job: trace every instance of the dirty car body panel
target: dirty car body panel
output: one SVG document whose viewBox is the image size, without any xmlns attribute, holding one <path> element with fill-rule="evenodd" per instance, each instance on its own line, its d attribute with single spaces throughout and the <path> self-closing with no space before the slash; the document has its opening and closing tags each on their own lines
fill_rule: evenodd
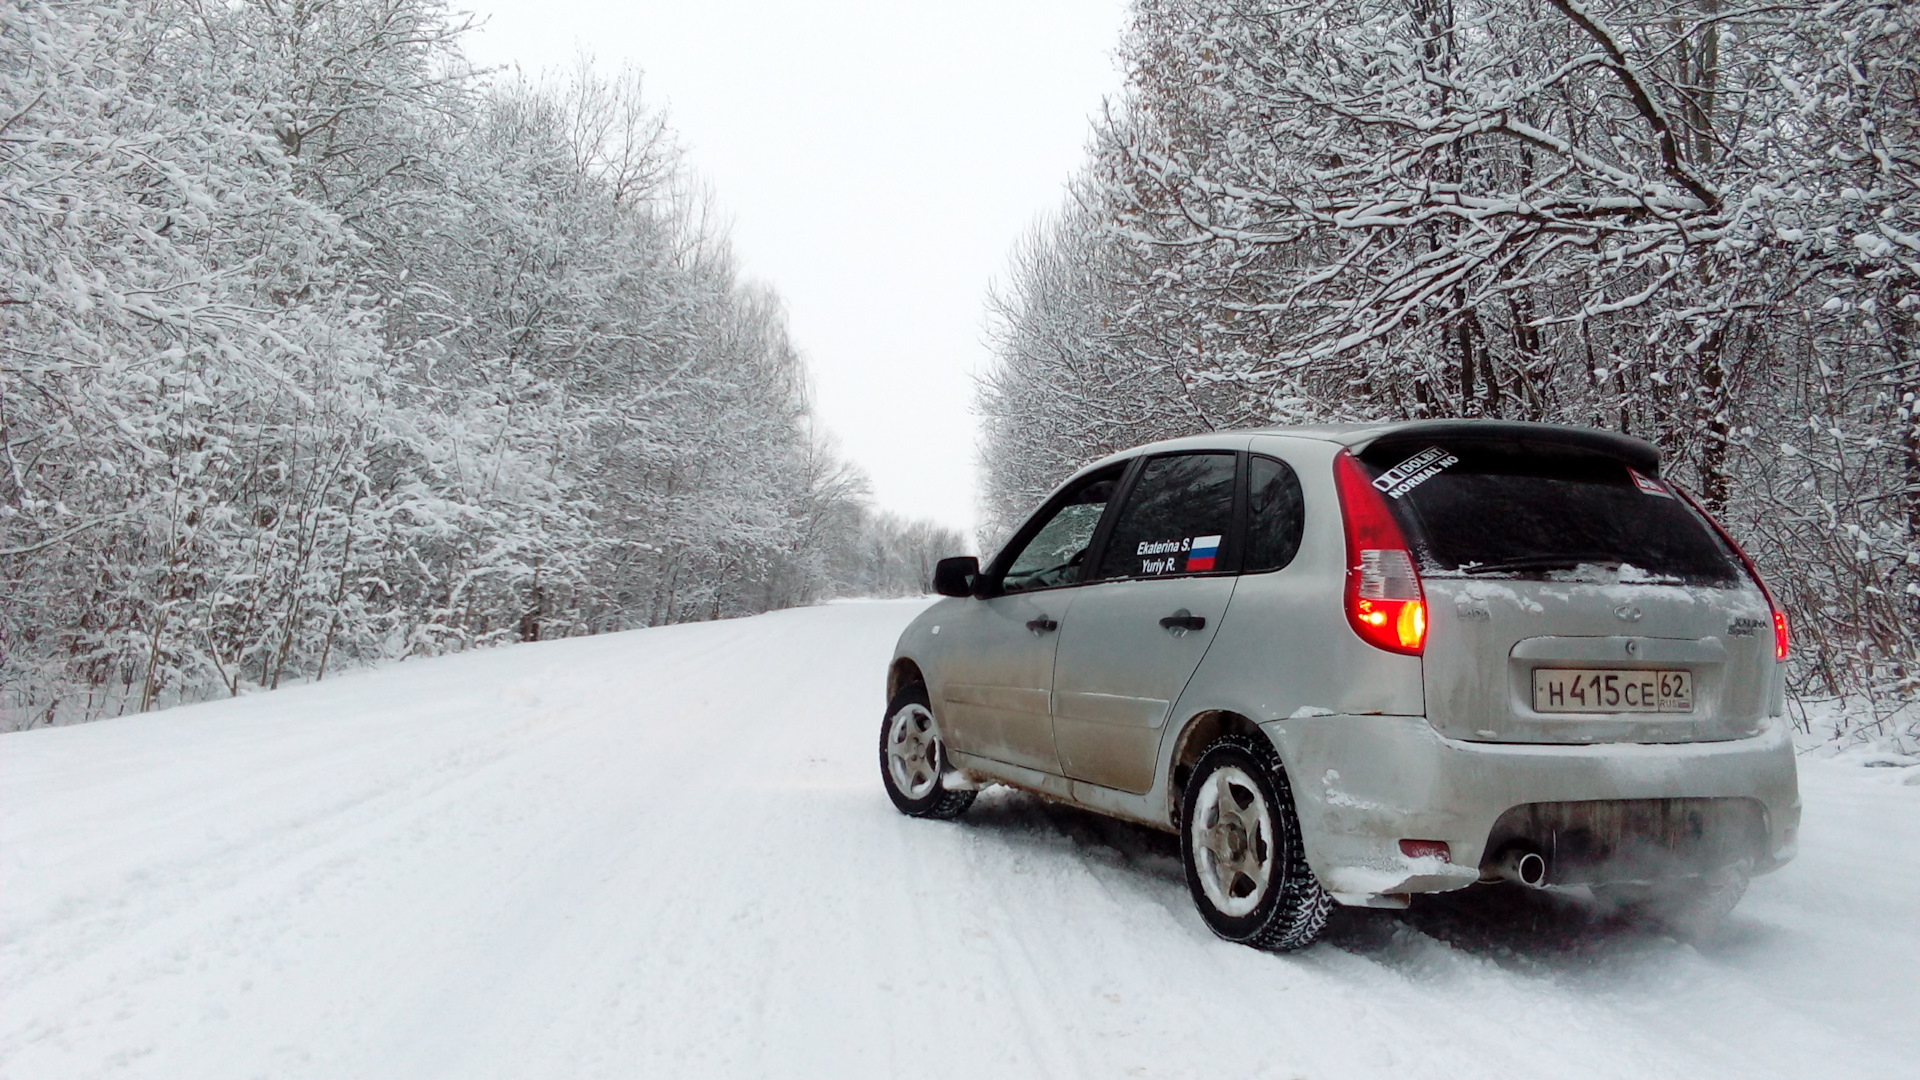
<svg viewBox="0 0 1920 1080">
<path fill-rule="evenodd" d="M 896 651 L 893 683 L 917 673 L 928 685 L 953 769 L 970 783 L 1008 783 L 1114 816 L 1177 831 L 1186 775 L 1212 739 L 1250 731 L 1270 742 L 1288 776 L 1306 858 L 1321 885 L 1341 903 L 1381 906 L 1483 880 L 1500 852 L 1520 844 L 1555 859 L 1557 883 L 1602 883 L 1701 872 L 1732 861 L 1763 873 L 1792 857 L 1800 810 L 1770 598 L 1712 524 L 1665 478 L 1651 446 L 1620 435 L 1544 425 L 1450 421 L 1223 433 L 1147 445 L 1092 464 L 1071 478 L 980 574 L 976 595 L 942 598 L 906 628 Z M 1424 593 L 1422 648 L 1398 652 L 1361 638 L 1351 610 L 1354 566 L 1337 469 L 1357 464 L 1401 523 Z M 1038 587 L 1002 594 L 999 584 L 1060 505 L 1091 484 L 1099 496 L 1099 523 L 1070 537 L 1083 546 L 1072 569 Z M 1142 479 L 1218 468 L 1232 461 L 1232 495 L 1193 485 L 1189 511 L 1150 515 Z M 1406 851 L 1403 841 L 1443 842 L 1448 856 Z M 1295 531 L 1276 546 L 1269 535 L 1283 516 Z"/>
</svg>

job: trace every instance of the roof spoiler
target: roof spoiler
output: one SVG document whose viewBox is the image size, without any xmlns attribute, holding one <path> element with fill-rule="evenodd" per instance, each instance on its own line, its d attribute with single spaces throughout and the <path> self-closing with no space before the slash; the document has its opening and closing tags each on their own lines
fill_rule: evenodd
<svg viewBox="0 0 1920 1080">
<path fill-rule="evenodd" d="M 1526 451 L 1534 449 L 1543 454 L 1574 452 L 1617 460 L 1652 478 L 1659 475 L 1661 452 L 1650 443 L 1628 435 L 1591 428 L 1530 422 L 1462 419 L 1458 420 L 1413 421 L 1377 431 L 1350 445 L 1355 455 L 1364 456 L 1375 450 L 1387 452 L 1405 446 L 1410 452 L 1426 444 L 1496 443 Z"/>
</svg>

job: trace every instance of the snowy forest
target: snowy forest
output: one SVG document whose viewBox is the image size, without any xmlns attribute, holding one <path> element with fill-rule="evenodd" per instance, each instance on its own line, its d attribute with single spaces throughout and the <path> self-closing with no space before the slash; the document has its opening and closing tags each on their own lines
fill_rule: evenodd
<svg viewBox="0 0 1920 1080">
<path fill-rule="evenodd" d="M 874 512 L 861 474 L 837 456 L 809 413 L 807 377 L 775 294 L 741 279 L 710 197 L 683 163 L 664 115 L 644 102 L 634 73 L 525 80 L 476 70 L 460 50 L 468 19 L 435 0 L 4 0 L 0 13 L 0 729 L 69 722 L 309 679 L 355 665 L 481 646 L 757 612 L 835 595 L 921 593 L 934 558 L 964 548 L 956 533 Z"/>
<path fill-rule="evenodd" d="M 1856 729 L 1902 722 L 1920 696 L 1920 8 L 1906 0 L 1776 4 L 1720 0 L 1137 0 L 1122 51 L 1127 86 L 1099 123 L 1064 206 L 1025 240 L 993 299 L 995 363 L 981 384 L 989 536 L 1005 529 L 1073 464 L 1156 437 L 1251 425 L 1453 416 L 1568 422 L 1627 431 L 1661 447 L 1669 474 L 1692 488 L 1746 545 L 1790 614 L 1796 646 L 1790 682 L 1801 702 L 1836 699 Z"/>
</svg>

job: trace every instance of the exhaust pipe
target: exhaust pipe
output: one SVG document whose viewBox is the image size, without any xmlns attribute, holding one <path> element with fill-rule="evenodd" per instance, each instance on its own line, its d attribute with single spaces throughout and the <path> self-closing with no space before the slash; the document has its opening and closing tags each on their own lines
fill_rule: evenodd
<svg viewBox="0 0 1920 1080">
<path fill-rule="evenodd" d="M 1506 850 L 1491 868 L 1494 875 L 1499 879 L 1517 882 L 1531 888 L 1542 888 L 1546 886 L 1548 867 L 1546 859 L 1537 851 L 1530 848 L 1516 846 Z"/>
</svg>

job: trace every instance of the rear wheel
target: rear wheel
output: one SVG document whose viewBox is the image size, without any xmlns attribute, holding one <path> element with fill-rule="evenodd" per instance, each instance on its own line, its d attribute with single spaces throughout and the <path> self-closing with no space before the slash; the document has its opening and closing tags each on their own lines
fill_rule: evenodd
<svg viewBox="0 0 1920 1080">
<path fill-rule="evenodd" d="M 944 783 L 949 768 L 925 684 L 915 681 L 902 687 L 890 702 L 881 730 L 879 758 L 883 783 L 894 804 L 902 813 L 917 817 L 947 819 L 958 817 L 971 805 L 977 792 L 970 790 L 949 790 Z"/>
<path fill-rule="evenodd" d="M 1182 799 L 1182 854 L 1191 895 L 1207 925 L 1223 939 L 1267 950 L 1288 951 L 1311 945 L 1324 932 L 1333 904 L 1307 865 L 1287 778 L 1276 753 L 1266 739 L 1233 734 L 1214 742 L 1196 764 Z"/>
</svg>

